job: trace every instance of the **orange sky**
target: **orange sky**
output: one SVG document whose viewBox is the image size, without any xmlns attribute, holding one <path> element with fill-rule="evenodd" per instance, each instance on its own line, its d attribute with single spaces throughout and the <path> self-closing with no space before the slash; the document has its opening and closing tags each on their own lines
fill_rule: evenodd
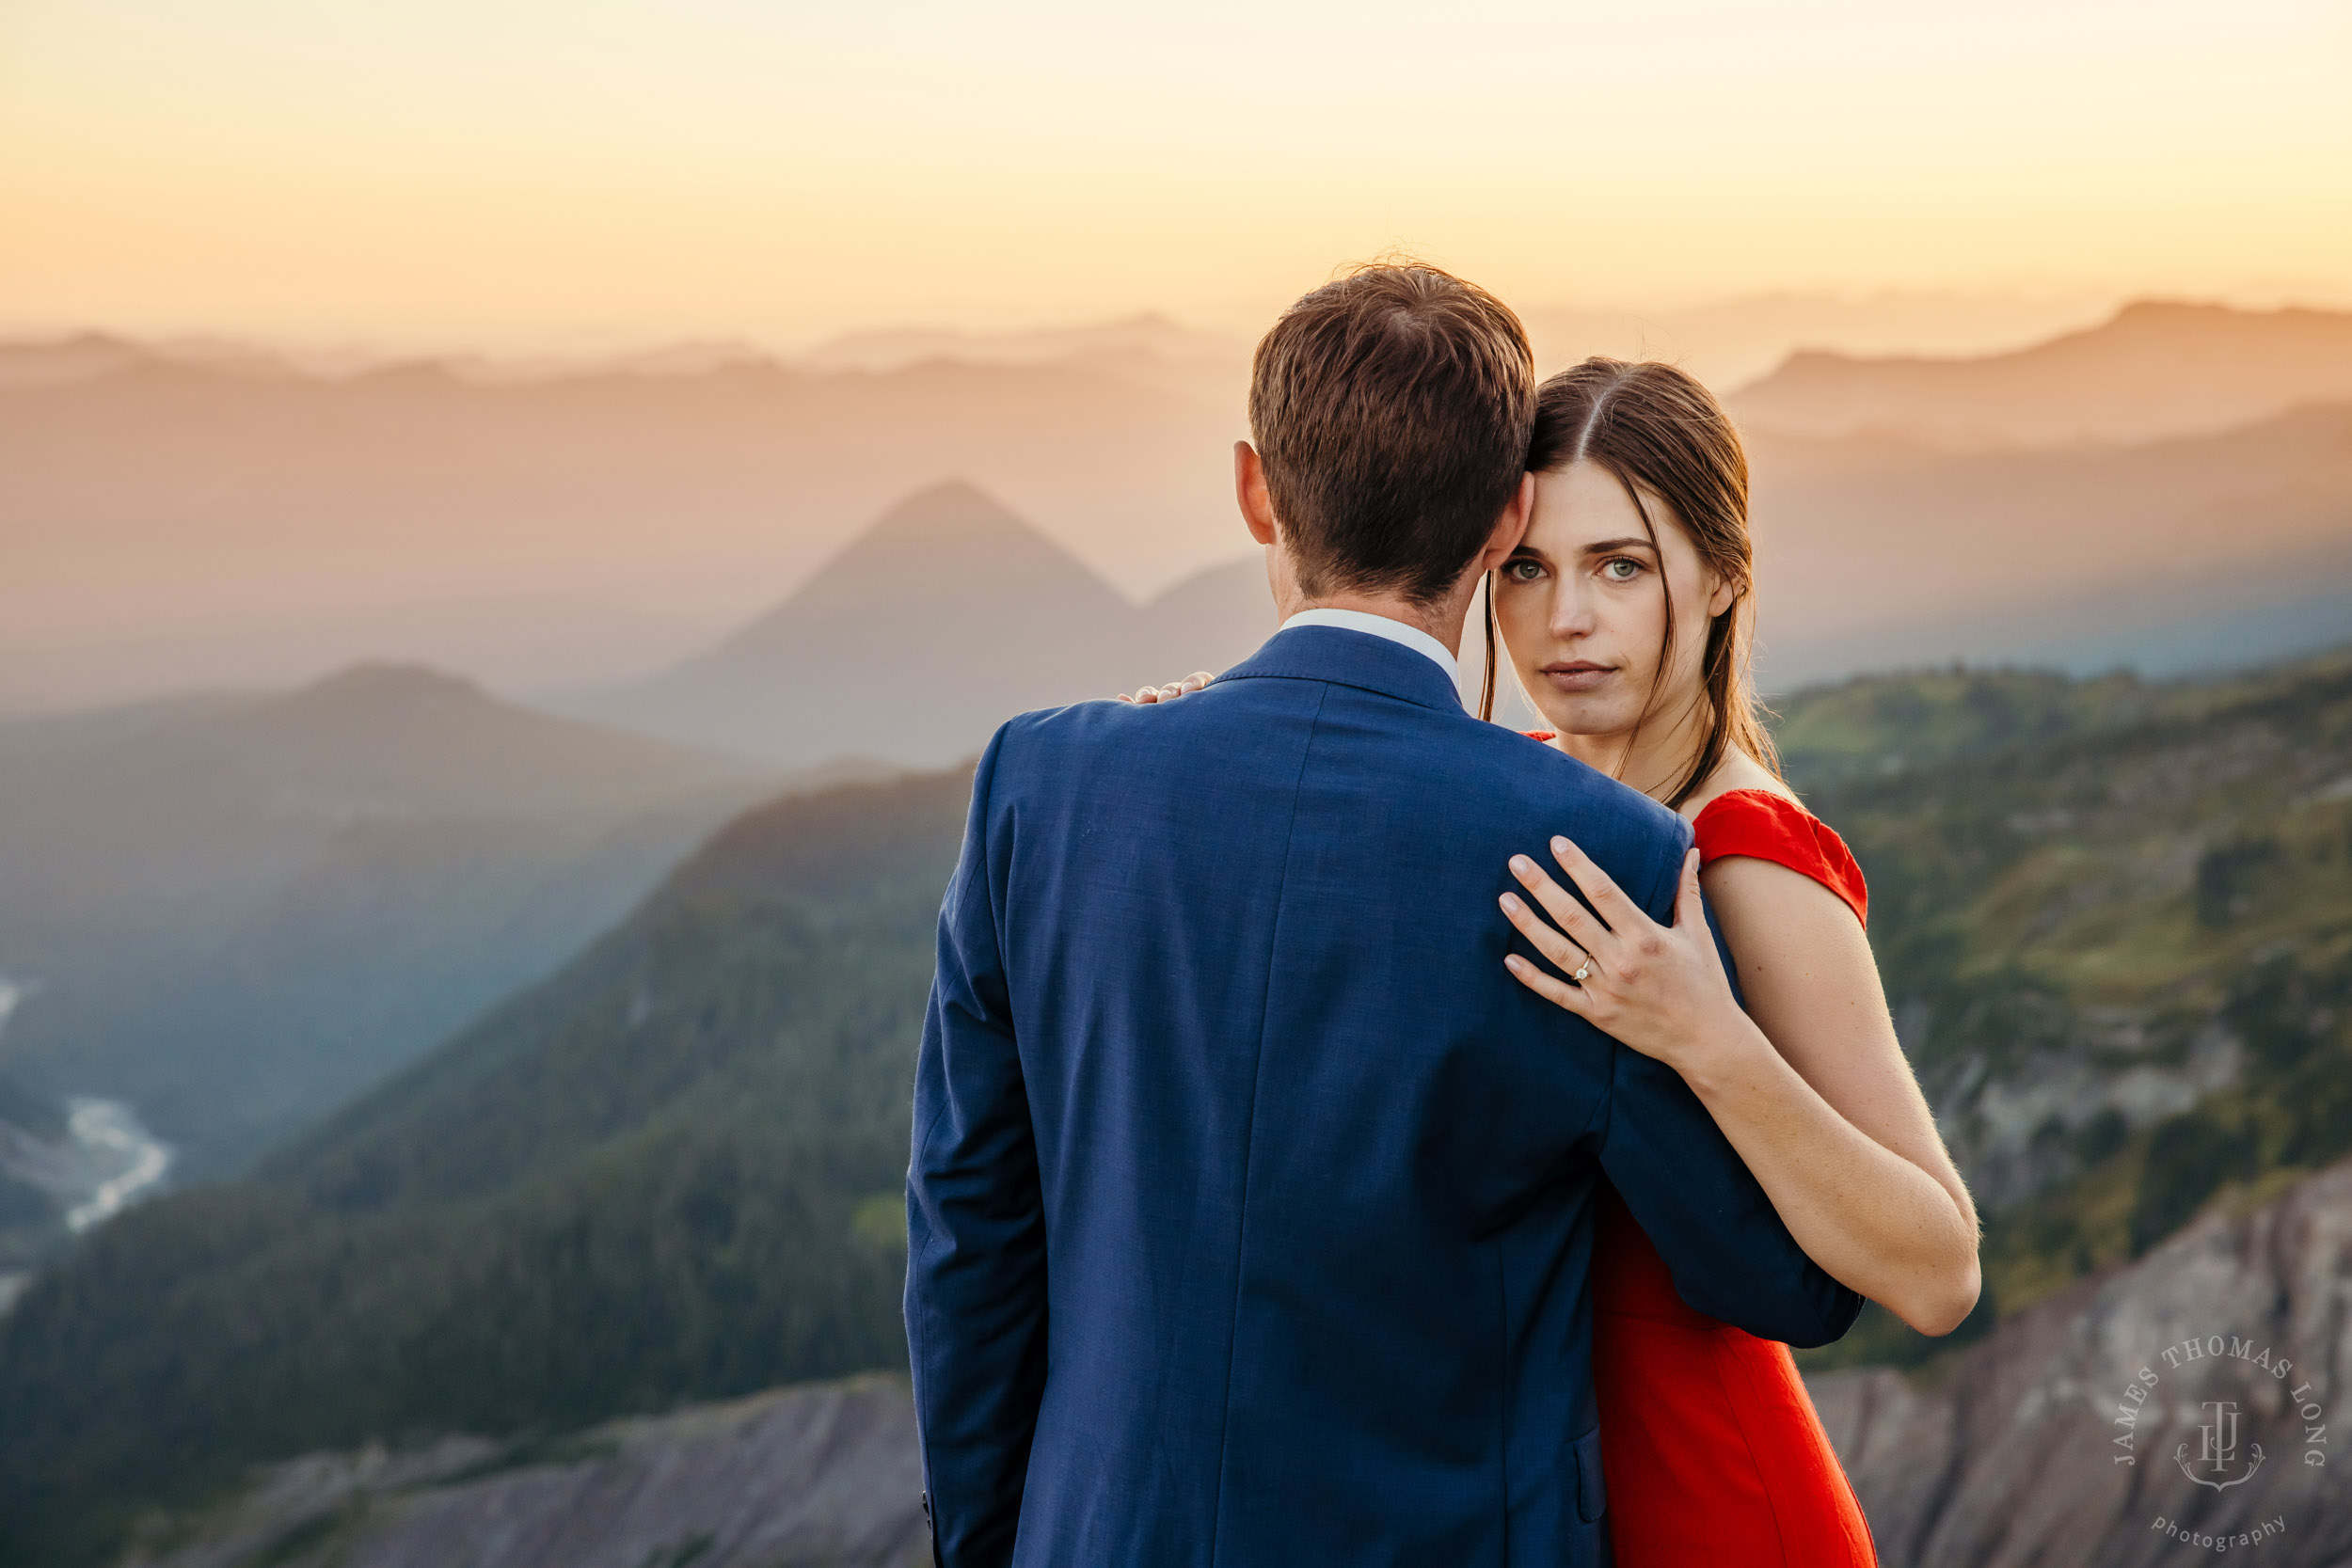
<svg viewBox="0 0 2352 1568">
<path fill-rule="evenodd" d="M 1073 3 L 819 8 L 729 0 L 0 0 L 0 327 L 89 324 L 331 339 L 565 344 L 742 332 L 787 345 L 856 325 L 909 321 L 1007 325 L 1155 308 L 1245 329 L 1339 262 L 1401 245 L 1484 280 L 1521 304 L 1679 302 L 1777 290 L 2156 293 L 2345 300 L 2352 287 L 2352 11 L 2338 0 L 1933 5 L 1709 0 L 1467 7 L 1203 2 L 1138 10 Z"/>
</svg>

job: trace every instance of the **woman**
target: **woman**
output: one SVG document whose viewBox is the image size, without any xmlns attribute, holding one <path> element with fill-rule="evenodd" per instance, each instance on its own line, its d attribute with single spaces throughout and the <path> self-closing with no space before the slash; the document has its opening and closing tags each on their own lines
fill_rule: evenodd
<svg viewBox="0 0 2352 1568">
<path fill-rule="evenodd" d="M 1525 986 L 1680 1071 L 1754 1172 L 1793 1236 L 1828 1273 L 1929 1335 L 1949 1333 L 1979 1294 L 1976 1213 L 1896 1038 L 1864 931 L 1867 895 L 1853 858 L 1780 779 L 1746 673 L 1753 612 L 1745 456 L 1730 421 L 1705 388 L 1671 366 L 1594 358 L 1544 383 L 1530 466 L 1538 476 L 1534 512 L 1522 546 L 1489 582 L 1486 686 L 1481 714 L 1492 716 L 1498 644 L 1549 730 L 1535 736 L 1651 795 L 1692 821 L 1695 841 L 1673 927 L 1651 923 L 1565 838 L 1552 841 L 1559 865 L 1607 922 L 1597 919 L 1530 859 L 1511 866 L 1535 906 L 1506 893 L 1502 911 L 1559 974 L 1513 956 L 1510 970 Z M 1875 1560 L 1866 1524 L 1785 1346 L 1757 1339 L 1683 1305 L 1661 1259 L 1613 1192 L 1604 1196 L 1595 1269 L 1594 1357 L 1614 1556 L 1622 1568 L 1871 1564 Z M 1733 996 L 1698 900 L 1702 886 L 1737 959 L 1746 1009 Z M 1139 698 L 1176 696 L 1206 680 L 1198 676 Z"/>
<path fill-rule="evenodd" d="M 1949 1333 L 1976 1304 L 1977 1215 L 1896 1038 L 1864 932 L 1867 892 L 1846 846 L 1780 780 L 1746 673 L 1753 609 L 1745 456 L 1728 418 L 1701 385 L 1670 366 L 1594 359 L 1544 384 L 1530 467 L 1538 474 L 1535 512 L 1520 548 L 1489 583 L 1489 619 L 1552 744 L 1673 806 L 1692 822 L 1696 845 L 1673 927 L 1648 922 L 1571 843 L 1554 841 L 1561 868 L 1608 919 L 1605 927 L 1523 856 L 1513 873 L 1559 928 L 1507 894 L 1504 914 L 1570 980 L 1513 957 L 1520 982 L 1681 1072 L 1752 1169 L 1795 1239 L 1824 1270 L 1928 1335 Z M 1627 1568 L 1705 1563 L 1868 1563 L 1868 1532 L 1785 1346 L 1756 1339 L 1682 1305 L 1660 1259 L 1613 1193 L 1604 1203 L 1596 1279 L 1595 1360 L 1614 1546 Z M 1738 964 L 1746 1008 L 1735 1001 L 1698 903 L 1702 884 Z"/>
</svg>

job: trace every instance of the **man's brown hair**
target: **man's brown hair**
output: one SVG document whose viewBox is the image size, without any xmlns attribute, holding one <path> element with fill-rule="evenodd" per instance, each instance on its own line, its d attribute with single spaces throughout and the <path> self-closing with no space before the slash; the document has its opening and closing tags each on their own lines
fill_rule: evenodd
<svg viewBox="0 0 2352 1568">
<path fill-rule="evenodd" d="M 1311 597 L 1344 592 L 1394 593 L 1422 605 L 1440 599 L 1472 562 L 1522 479 L 1534 417 L 1533 357 L 1522 325 L 1509 309 L 1486 291 L 1428 265 L 1375 263 L 1317 289 L 1288 309 L 1259 344 L 1254 361 L 1248 417 L 1276 517 L 1296 562 L 1299 587 Z"/>
</svg>

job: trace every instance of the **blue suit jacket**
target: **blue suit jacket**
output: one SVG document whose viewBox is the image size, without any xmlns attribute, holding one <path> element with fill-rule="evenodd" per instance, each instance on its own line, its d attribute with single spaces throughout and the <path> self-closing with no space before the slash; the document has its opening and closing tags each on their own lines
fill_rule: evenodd
<svg viewBox="0 0 2352 1568">
<path fill-rule="evenodd" d="M 1688 827 L 1672 813 L 1552 750 L 1466 715 L 1444 672 L 1410 648 L 1343 628 L 1286 631 L 1201 693 L 1164 706 L 1093 703 L 1011 720 L 979 763 L 961 860 L 942 911 L 938 967 L 915 1085 L 906 1317 L 936 1550 L 947 1568 L 1576 1565 L 1606 1561 L 1589 1340 L 1594 1189 L 1605 1177 L 1619 1188 L 1693 1307 L 1769 1338 L 1813 1345 L 1842 1335 L 1861 1304 L 1797 1248 L 1757 1185 L 1679 1077 L 1522 989 L 1504 971 L 1506 859 L 1566 832 L 1657 919 L 1670 920 Z"/>
</svg>

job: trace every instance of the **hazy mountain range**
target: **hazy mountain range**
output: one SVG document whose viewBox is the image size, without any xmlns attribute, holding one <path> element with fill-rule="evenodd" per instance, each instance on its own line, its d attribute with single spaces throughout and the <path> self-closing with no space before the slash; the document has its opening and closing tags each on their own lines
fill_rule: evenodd
<svg viewBox="0 0 2352 1568">
<path fill-rule="evenodd" d="M 493 1000 L 559 960 L 618 915 L 715 823 L 783 785 L 778 771 L 501 704 L 461 679 L 376 665 L 284 694 L 221 694 L 0 725 L 0 976 L 19 991 L 0 1044 L 0 1072 L 40 1093 L 125 1100 L 200 1174 L 282 1136 L 422 1050 Z"/>
<path fill-rule="evenodd" d="M 1867 436 L 1819 441 L 1758 433 L 1753 437 L 1763 675 L 1775 690 L 1865 671 L 1964 658 L 1974 663 L 2052 664 L 2080 671 L 2126 666 L 2159 674 L 2210 673 L 2334 642 L 2352 633 L 2352 404 L 2309 405 L 2217 435 L 2042 451 L 1951 453 Z"/>
<path fill-rule="evenodd" d="M 1822 440 L 1756 435 L 1761 674 L 1774 691 L 1867 670 L 1966 661 L 2207 674 L 2352 636 L 2352 403 L 2304 407 L 2216 436 L 2033 451 L 1955 452 L 1867 437 Z M 1041 533 L 973 486 L 947 483 L 894 507 L 791 596 L 711 648 L 644 681 L 576 702 L 579 711 L 669 738 L 803 765 L 847 754 L 932 767 L 973 752 L 1003 717 L 1237 663 L 1275 628 L 1262 562 L 1252 559 L 1201 573 L 1139 608 Z"/>
<path fill-rule="evenodd" d="M 739 345 L 703 344 L 591 366 L 432 362 L 304 368 L 233 343 L 151 345 L 96 337 L 0 346 L 0 706 L 55 706 L 225 684 L 286 686 L 361 657 L 421 660 L 516 691 L 568 697 L 631 685 L 709 648 L 791 594 L 895 503 L 941 481 L 973 483 L 1136 606 L 1248 549 L 1229 499 L 1230 442 L 1243 433 L 1244 346 L 1149 318 L 1064 333 L 867 333 L 787 364 Z M 1758 546 L 1790 680 L 1848 673 L 1889 657 L 2046 656 L 2077 628 L 2103 657 L 2145 651 L 2097 642 L 2108 631 L 2195 620 L 2217 649 L 2292 601 L 2316 626 L 2340 580 L 2322 555 L 2347 535 L 2334 491 L 2261 471 L 2271 455 L 2226 438 L 2348 394 L 2352 315 L 2143 304 L 2035 347 L 1969 359 L 1807 352 L 1732 396 L 1756 448 Z M 1682 330 L 1565 315 L 1534 322 L 1548 351 L 1683 352 Z M 1996 557 L 2020 538 L 2072 552 L 2060 572 L 1954 578 L 1953 563 Z M 2126 502 L 2093 488 L 2104 468 L 2181 477 L 2207 512 L 2179 524 L 2164 477 Z M 2173 549 L 2175 526 L 2231 538 L 2212 578 Z M 1811 329 L 1883 341 L 1792 304 L 1774 341 Z M 1908 645 L 1875 635 L 1870 623 L 1934 632 Z M 2079 457 L 2083 487 L 2033 461 Z M 2272 512 L 2308 500 L 2319 513 L 2284 524 Z M 2183 442 L 2149 467 L 2135 445 Z M 2080 628 L 2050 604 L 2087 602 Z M 1981 509 L 1959 514 L 1945 499 L 1955 487 Z"/>
<path fill-rule="evenodd" d="M 1869 358 L 1821 351 L 1798 352 L 1773 372 L 1734 393 L 1731 405 L 1749 427 L 1818 437 L 1873 434 L 1956 449 L 2049 448 L 2211 434 L 2274 417 L 2303 403 L 2352 403 L 2352 314 L 2290 308 L 2260 313 L 2181 303 L 2144 302 L 2129 306 L 2105 324 L 2007 354 L 1963 359 L 1899 356 Z"/>
<path fill-rule="evenodd" d="M 322 375 L 263 359 L 158 353 L 134 343 L 87 340 L 0 347 L 1 707 L 72 704 L 212 685 L 284 685 L 363 657 L 423 660 L 516 690 L 612 682 L 686 654 L 808 574 L 886 505 L 931 482 L 961 477 L 987 485 L 1114 581 L 1157 585 L 1236 553 L 1246 541 L 1230 519 L 1231 441 L 1240 433 L 1241 379 L 1229 367 L 1204 376 L 1140 353 L 1009 364 L 926 359 L 887 371 L 803 369 L 761 356 L 720 355 L 520 374 L 488 366 L 427 361 Z"/>
</svg>

